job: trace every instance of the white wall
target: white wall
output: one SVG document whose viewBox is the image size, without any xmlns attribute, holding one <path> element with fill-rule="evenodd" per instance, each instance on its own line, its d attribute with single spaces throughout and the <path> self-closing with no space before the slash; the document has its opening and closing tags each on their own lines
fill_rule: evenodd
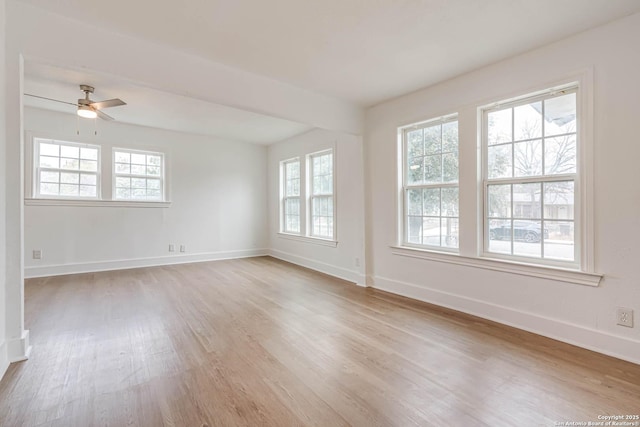
<svg viewBox="0 0 640 427">
<path fill-rule="evenodd" d="M 268 158 L 269 214 L 269 230 L 270 252 L 272 256 L 330 274 L 364 285 L 365 262 L 364 257 L 364 202 L 362 141 L 360 137 L 337 132 L 315 129 L 304 134 L 269 146 Z M 321 245 L 307 241 L 298 241 L 279 234 L 279 173 L 280 161 L 299 156 L 304 163 L 305 155 L 329 148 L 334 148 L 336 191 L 336 234 L 337 246 L 333 247 Z"/>
<path fill-rule="evenodd" d="M 103 170 L 109 170 L 112 146 L 166 152 L 171 205 L 167 208 L 50 206 L 26 205 L 25 210 L 25 264 L 27 277 L 214 259 L 265 254 L 268 243 L 267 232 L 267 187 L 264 178 L 267 173 L 267 148 L 259 145 L 219 140 L 213 138 L 118 123 L 99 121 L 98 136 L 92 135 L 91 120 L 81 122 L 81 141 L 102 145 Z M 25 107 L 25 128 L 28 133 L 76 142 L 77 117 L 71 115 Z M 168 252 L 168 244 L 186 245 L 186 254 Z M 43 250 L 42 260 L 32 259 L 33 249 Z M 25 144 L 31 143 L 27 137 Z"/>
<path fill-rule="evenodd" d="M 365 149 L 367 196 L 367 251 L 370 281 L 373 286 L 489 318 L 640 363 L 640 199 L 638 195 L 640 145 L 636 123 L 640 114 L 640 87 L 637 83 L 640 58 L 637 42 L 640 38 L 640 15 L 635 15 L 385 103 L 369 109 L 366 116 Z M 397 241 L 395 201 L 397 189 L 396 168 L 396 128 L 401 125 L 458 111 L 461 118 L 460 143 L 467 148 L 461 162 L 461 196 L 462 224 L 474 224 L 477 199 L 475 192 L 477 128 L 477 106 L 519 93 L 524 94 L 585 70 L 592 69 L 594 74 L 595 213 L 595 270 L 605 276 L 598 288 L 401 256 L 392 254 L 390 246 Z M 636 314 L 636 327 L 632 329 L 615 325 L 615 310 L 618 305 L 633 308 Z"/>
<path fill-rule="evenodd" d="M 5 40 L 5 0 L 0 0 L 0 44 L 0 100 L 4 100 L 0 104 L 0 380 L 7 369 L 9 361 L 6 344 L 6 315 L 7 313 L 6 288 L 6 240 L 5 229 L 6 225 L 5 214 L 5 195 L 6 145 L 5 106 Z"/>
</svg>

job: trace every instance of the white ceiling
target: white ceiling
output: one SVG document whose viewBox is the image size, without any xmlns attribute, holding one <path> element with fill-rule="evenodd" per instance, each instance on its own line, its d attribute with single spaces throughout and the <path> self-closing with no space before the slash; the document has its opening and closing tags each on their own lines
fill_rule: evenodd
<svg viewBox="0 0 640 427">
<path fill-rule="evenodd" d="M 634 0 L 285 0 L 191 0 L 182 2 L 163 0 L 121 0 L 99 1 L 75 0 L 19 0 L 62 15 L 121 33 L 136 36 L 198 55 L 211 60 L 365 106 L 373 105 L 387 99 L 404 94 L 626 15 L 640 11 L 640 1 Z"/>
<path fill-rule="evenodd" d="M 72 70 L 26 61 L 25 66 L 24 92 L 45 97 L 73 103 L 84 96 L 77 85 L 84 83 L 96 87 L 91 99 L 97 101 L 120 97 L 128 105 L 107 109 L 103 111 L 120 122 L 217 137 L 230 140 L 262 144 L 268 144 L 286 139 L 310 130 L 311 126 L 178 95 L 153 89 L 87 70 Z M 24 96 L 24 104 L 28 106 L 75 114 L 76 106 Z"/>
</svg>

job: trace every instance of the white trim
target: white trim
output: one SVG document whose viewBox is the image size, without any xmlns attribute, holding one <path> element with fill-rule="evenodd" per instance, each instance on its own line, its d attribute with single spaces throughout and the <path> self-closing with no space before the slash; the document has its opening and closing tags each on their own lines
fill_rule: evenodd
<svg viewBox="0 0 640 427">
<path fill-rule="evenodd" d="M 0 345 L 0 380 L 2 379 L 8 368 L 10 363 L 8 357 L 6 341 L 3 341 Z"/>
<path fill-rule="evenodd" d="M 32 348 L 29 342 L 29 330 L 24 330 L 21 337 L 19 338 L 7 340 L 7 356 L 10 363 L 20 362 L 28 359 L 31 353 Z"/>
<path fill-rule="evenodd" d="M 337 247 L 339 241 L 324 239 L 317 237 L 305 236 L 280 232 L 277 232 L 278 237 L 291 240 L 308 243 L 325 246 L 333 247 Z"/>
<path fill-rule="evenodd" d="M 87 200 L 51 199 L 41 199 L 25 198 L 24 204 L 27 206 L 64 206 L 87 207 L 125 207 L 148 208 L 167 208 L 171 206 L 171 202 L 169 201 L 160 202 L 144 201 L 122 200 Z"/>
<path fill-rule="evenodd" d="M 374 275 L 371 279 L 370 285 L 374 288 L 466 313 L 574 345 L 634 363 L 640 364 L 640 341 L 577 325 L 544 316 L 478 300 L 433 289 L 420 285 L 398 281 Z"/>
<path fill-rule="evenodd" d="M 194 254 L 178 254 L 171 256 L 167 256 L 143 258 L 120 260 L 99 261 L 93 262 L 29 267 L 25 268 L 25 278 L 31 278 L 55 276 L 71 274 L 96 272 L 170 265 L 233 259 L 264 256 L 268 255 L 268 249 L 247 249 L 242 250 L 211 252 L 206 252 Z"/>
<path fill-rule="evenodd" d="M 556 268 L 546 265 L 530 264 L 525 264 L 519 261 L 510 262 L 510 261 L 487 258 L 464 256 L 450 253 L 438 252 L 400 246 L 390 246 L 392 254 L 396 255 L 464 266 L 504 272 L 519 275 L 535 277 L 552 280 L 589 286 L 598 286 L 604 274 L 590 273 L 575 270 Z"/>
<path fill-rule="evenodd" d="M 269 256 L 294 264 L 351 282 L 352 282 L 358 286 L 365 287 L 366 280 L 365 275 L 357 271 L 335 266 L 315 260 L 303 257 L 286 252 L 274 249 L 269 249 Z"/>
</svg>

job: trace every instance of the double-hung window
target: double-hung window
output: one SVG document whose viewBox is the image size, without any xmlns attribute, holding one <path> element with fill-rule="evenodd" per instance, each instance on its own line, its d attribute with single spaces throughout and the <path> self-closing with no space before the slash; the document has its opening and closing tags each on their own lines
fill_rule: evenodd
<svg viewBox="0 0 640 427">
<path fill-rule="evenodd" d="M 310 181 L 310 226 L 311 224 L 310 236 L 328 239 L 332 239 L 334 235 L 334 208 L 333 152 L 330 150 L 309 155 Z"/>
<path fill-rule="evenodd" d="M 484 209 L 483 219 L 484 229 L 484 252 L 493 256 L 529 260 L 546 264 L 575 265 L 579 263 L 576 238 L 576 221 L 579 217 L 577 198 L 579 142 L 577 108 L 577 86 L 572 86 L 564 89 L 503 103 L 482 110 L 483 183 Z"/>
<path fill-rule="evenodd" d="M 114 175 L 113 188 L 114 200 L 120 200 L 164 201 L 164 157 L 163 153 L 114 148 L 113 152 L 113 171 Z"/>
<path fill-rule="evenodd" d="M 301 232 L 300 209 L 300 162 L 299 157 L 281 162 L 282 189 L 281 206 L 282 211 L 281 224 L 281 228 L 282 232 L 299 234 Z"/>
<path fill-rule="evenodd" d="M 457 115 L 409 126 L 401 129 L 403 160 L 403 187 L 402 191 L 403 207 L 403 245 L 450 250 L 457 250 L 459 233 L 458 186 L 458 126 Z"/>
<path fill-rule="evenodd" d="M 97 199 L 100 195 L 100 179 L 99 174 L 100 150 L 99 146 L 48 139 L 34 138 L 35 179 L 34 186 L 35 197 L 40 198 L 87 199 Z"/>
</svg>

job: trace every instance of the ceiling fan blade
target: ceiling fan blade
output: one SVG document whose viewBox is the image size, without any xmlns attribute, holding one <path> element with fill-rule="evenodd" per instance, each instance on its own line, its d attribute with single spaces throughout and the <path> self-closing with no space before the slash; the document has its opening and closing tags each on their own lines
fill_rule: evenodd
<svg viewBox="0 0 640 427">
<path fill-rule="evenodd" d="M 80 106 L 76 103 L 72 103 L 55 99 L 45 97 L 31 94 L 24 93 L 26 94 L 23 95 L 27 96 L 42 99 L 70 105 L 77 107 Z"/>
<path fill-rule="evenodd" d="M 95 110 L 99 118 L 109 121 L 111 121 L 115 120 L 114 118 L 101 111 L 96 109 L 97 110 Z"/>
<path fill-rule="evenodd" d="M 93 102 L 89 105 L 92 107 L 99 110 L 100 109 L 119 106 L 124 105 L 126 105 L 126 103 L 120 99 L 115 99 L 107 100 L 103 101 Z"/>
</svg>

